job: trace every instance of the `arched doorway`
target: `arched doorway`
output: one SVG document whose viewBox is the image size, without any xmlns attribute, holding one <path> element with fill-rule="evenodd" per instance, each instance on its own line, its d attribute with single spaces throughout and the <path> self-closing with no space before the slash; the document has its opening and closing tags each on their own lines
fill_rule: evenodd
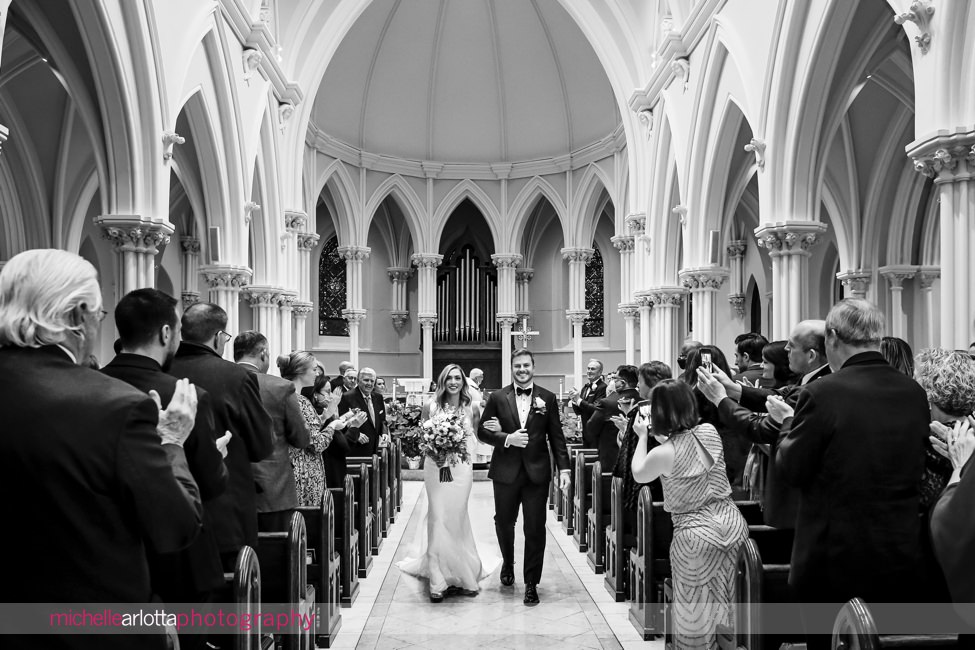
<svg viewBox="0 0 975 650">
<path fill-rule="evenodd" d="M 501 329 L 496 321 L 497 307 L 497 272 L 492 263 L 493 239 L 489 228 L 480 211 L 469 199 L 464 199 L 452 213 L 445 227 L 439 252 L 445 257 L 437 273 L 437 308 L 439 320 L 434 331 L 433 365 L 435 378 L 448 363 L 459 363 L 466 373 L 473 367 L 481 368 L 485 373 L 484 386 L 497 387 L 501 381 Z"/>
</svg>

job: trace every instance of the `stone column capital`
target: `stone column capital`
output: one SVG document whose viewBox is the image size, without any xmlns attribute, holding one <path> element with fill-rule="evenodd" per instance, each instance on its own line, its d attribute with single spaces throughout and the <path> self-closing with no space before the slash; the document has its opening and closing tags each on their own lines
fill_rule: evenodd
<svg viewBox="0 0 975 650">
<path fill-rule="evenodd" d="M 296 318 L 303 319 L 311 313 L 314 307 L 313 303 L 305 301 L 296 301 L 293 304 L 293 314 Z"/>
<path fill-rule="evenodd" d="M 280 296 L 281 288 L 265 285 L 249 285 L 244 290 L 244 294 L 252 307 L 258 307 L 271 308 L 277 305 Z"/>
<path fill-rule="evenodd" d="M 298 296 L 297 292 L 286 290 L 280 290 L 277 300 L 277 304 L 282 311 L 293 310 L 293 308 Z"/>
<path fill-rule="evenodd" d="M 634 251 L 635 235 L 617 235 L 611 238 L 611 242 L 621 255 Z"/>
<path fill-rule="evenodd" d="M 351 325 L 365 320 L 367 313 L 365 309 L 343 309 L 341 312 L 342 317 Z"/>
<path fill-rule="evenodd" d="M 566 317 L 573 326 L 582 325 L 591 316 L 588 310 L 582 309 L 584 310 L 566 310 Z"/>
<path fill-rule="evenodd" d="M 425 312 L 418 314 L 417 319 L 423 329 L 431 329 L 435 326 L 439 319 L 439 315 L 434 312 Z"/>
<path fill-rule="evenodd" d="M 734 259 L 744 257 L 747 247 L 747 240 L 734 240 L 729 242 L 726 248 L 729 258 Z"/>
<path fill-rule="evenodd" d="M 298 232 L 304 230 L 304 229 L 308 222 L 308 216 L 304 211 L 292 210 L 286 210 L 284 214 L 284 221 L 286 230 Z"/>
<path fill-rule="evenodd" d="M 198 303 L 200 300 L 200 296 L 199 292 L 185 291 L 181 293 L 181 299 L 184 309 L 189 307 L 194 304 Z"/>
<path fill-rule="evenodd" d="M 181 250 L 184 254 L 191 255 L 198 255 L 201 250 L 201 243 L 198 238 L 189 236 L 183 236 L 179 238 Z"/>
<path fill-rule="evenodd" d="M 861 269 L 856 270 L 849 270 L 837 273 L 836 277 L 840 280 L 842 285 L 850 289 L 853 294 L 865 294 L 868 289 L 872 279 L 872 275 L 869 270 Z"/>
<path fill-rule="evenodd" d="M 907 155 L 913 159 L 916 171 L 934 179 L 936 184 L 958 180 L 967 180 L 975 178 L 975 128 L 958 127 L 952 130 L 943 129 L 911 143 L 907 148 Z"/>
<path fill-rule="evenodd" d="M 731 294 L 728 298 L 730 304 L 739 318 L 743 318 L 745 314 L 745 306 L 746 296 L 743 294 Z"/>
<path fill-rule="evenodd" d="M 495 319 L 497 323 L 503 326 L 508 326 L 509 328 L 513 326 L 517 323 L 519 319 L 516 314 L 498 314 Z"/>
<path fill-rule="evenodd" d="M 785 221 L 786 222 L 765 223 L 754 231 L 759 247 L 765 247 L 771 256 L 775 256 L 791 254 L 809 254 L 809 250 L 822 239 L 822 235 L 827 231 L 827 225 L 819 222 L 807 221 Z"/>
<path fill-rule="evenodd" d="M 941 270 L 939 266 L 919 266 L 917 275 L 920 285 L 923 290 L 929 290 L 933 285 L 934 281 L 940 278 Z"/>
<path fill-rule="evenodd" d="M 534 273 L 534 269 L 532 268 L 523 267 L 516 270 L 516 281 L 524 283 L 529 283 L 533 279 Z"/>
<path fill-rule="evenodd" d="M 576 262 L 587 263 L 591 260 L 595 250 L 591 248 L 573 247 L 561 248 L 561 252 L 563 259 L 571 263 Z"/>
<path fill-rule="evenodd" d="M 218 264 L 201 267 L 199 270 L 202 275 L 208 287 L 212 289 L 240 289 L 246 286 L 253 275 L 251 269 L 241 266 Z"/>
<path fill-rule="evenodd" d="M 157 221 L 138 215 L 100 215 L 94 218 L 94 223 L 102 229 L 104 238 L 111 241 L 116 250 L 156 254 L 158 246 L 168 244 L 175 227 L 167 221 Z"/>
<path fill-rule="evenodd" d="M 618 312 L 626 319 L 633 319 L 638 316 L 640 304 L 636 302 L 631 303 L 620 303 L 618 306 Z"/>
<path fill-rule="evenodd" d="M 391 311 L 390 315 L 392 323 L 395 329 L 400 330 L 409 322 L 410 313 L 407 311 Z"/>
<path fill-rule="evenodd" d="M 418 268 L 437 268 L 443 263 L 444 256 L 439 254 L 423 253 L 417 253 L 412 255 L 411 260 L 412 264 Z"/>
<path fill-rule="evenodd" d="M 641 291 L 636 294 L 649 300 L 651 305 L 662 308 L 676 308 L 681 306 L 688 292 L 686 288 L 674 286 L 662 286 Z"/>
<path fill-rule="evenodd" d="M 911 265 L 889 265 L 878 268 L 878 272 L 886 278 L 892 289 L 902 289 L 903 281 L 914 278 L 917 273 L 919 267 Z"/>
<path fill-rule="evenodd" d="M 716 290 L 720 288 L 728 277 L 729 273 L 728 269 L 721 267 L 699 267 L 684 269 L 679 272 L 679 277 L 684 287 L 693 290 Z"/>
<path fill-rule="evenodd" d="M 341 246 L 343 247 L 338 247 L 337 252 L 340 258 L 346 260 L 361 261 L 369 258 L 372 248 L 360 246 Z"/>
<path fill-rule="evenodd" d="M 492 254 L 491 259 L 496 268 L 516 269 L 523 261 L 523 257 L 521 254 L 503 253 L 501 254 Z"/>
<path fill-rule="evenodd" d="M 642 234 L 646 229 L 646 224 L 647 218 L 646 213 L 640 212 L 638 213 L 633 213 L 627 216 L 625 221 L 630 234 L 635 235 Z"/>
<path fill-rule="evenodd" d="M 387 273 L 390 280 L 394 282 L 405 282 L 413 275 L 413 269 L 406 267 L 387 267 Z"/>
<path fill-rule="evenodd" d="M 311 251 L 316 247 L 320 239 L 320 235 L 313 233 L 297 233 L 296 237 L 298 250 L 301 251 Z"/>
</svg>

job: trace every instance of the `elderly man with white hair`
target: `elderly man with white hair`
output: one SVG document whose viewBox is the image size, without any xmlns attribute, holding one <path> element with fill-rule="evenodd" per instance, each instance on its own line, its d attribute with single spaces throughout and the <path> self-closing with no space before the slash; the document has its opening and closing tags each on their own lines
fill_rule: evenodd
<svg viewBox="0 0 975 650">
<path fill-rule="evenodd" d="M 80 365 L 90 355 L 105 315 L 95 267 L 76 254 L 51 249 L 26 251 L 13 257 L 0 272 L 0 412 L 4 413 L 0 442 L 0 490 L 8 496 L 4 520 L 16 527 L 0 537 L 0 557 L 9 559 L 0 588 L 0 602 L 149 603 L 153 597 L 145 548 L 161 553 L 173 553 L 191 544 L 201 527 L 201 507 L 198 489 L 189 471 L 182 446 L 193 425 L 196 409 L 196 391 L 186 380 L 180 381 L 167 410 L 160 413 L 157 399 L 121 381 Z M 89 636 L 71 636 L 63 648 L 130 648 L 134 640 L 123 635 Z M 164 636 L 140 635 L 138 647 L 165 648 Z M 36 640 L 5 636 L 5 648 L 37 647 Z"/>
<path fill-rule="evenodd" d="M 340 416 L 351 410 L 357 410 L 369 414 L 366 420 L 358 429 L 352 428 L 347 435 L 349 442 L 349 456 L 370 456 L 377 452 L 380 439 L 386 437 L 386 427 L 385 406 L 381 395 L 374 391 L 377 374 L 372 368 L 364 367 L 359 371 L 357 387 L 345 393 L 340 401 L 338 410 Z"/>
</svg>

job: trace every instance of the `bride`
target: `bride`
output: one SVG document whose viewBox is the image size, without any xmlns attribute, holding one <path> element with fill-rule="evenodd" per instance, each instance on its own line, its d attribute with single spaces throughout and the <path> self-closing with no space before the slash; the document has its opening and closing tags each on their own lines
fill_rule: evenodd
<svg viewBox="0 0 975 650">
<path fill-rule="evenodd" d="M 499 561 L 482 559 L 475 542 L 468 509 L 473 479 L 472 463 L 477 446 L 476 431 L 480 414 L 479 406 L 472 403 L 464 373 L 458 365 L 450 364 L 439 375 L 434 398 L 423 407 L 422 421 L 428 420 L 439 412 L 458 415 L 467 438 L 468 460 L 450 467 L 453 481 L 441 483 L 439 468 L 429 457 L 424 466 L 424 480 L 427 497 L 427 515 L 419 525 L 417 545 L 419 557 L 402 560 L 397 565 L 403 573 L 430 580 L 430 602 L 441 603 L 447 593 L 457 593 L 470 596 L 478 594 L 478 583 L 492 573 Z"/>
</svg>

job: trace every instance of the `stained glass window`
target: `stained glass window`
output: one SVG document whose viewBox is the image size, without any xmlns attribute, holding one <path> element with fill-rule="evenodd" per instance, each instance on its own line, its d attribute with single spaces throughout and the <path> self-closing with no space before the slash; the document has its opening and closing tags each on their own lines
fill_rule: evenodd
<svg viewBox="0 0 975 650">
<path fill-rule="evenodd" d="M 342 316 L 342 310 L 346 308 L 347 283 L 346 262 L 339 256 L 337 237 L 331 237 L 324 245 L 321 252 L 319 264 L 319 301 L 320 335 L 329 336 L 349 336 L 348 323 Z"/>
<path fill-rule="evenodd" d="M 585 307 L 589 312 L 589 316 L 583 324 L 583 337 L 599 337 L 604 335 L 604 272 L 603 259 L 598 248 L 593 244 L 594 253 L 590 261 L 586 264 L 585 279 Z"/>
</svg>

